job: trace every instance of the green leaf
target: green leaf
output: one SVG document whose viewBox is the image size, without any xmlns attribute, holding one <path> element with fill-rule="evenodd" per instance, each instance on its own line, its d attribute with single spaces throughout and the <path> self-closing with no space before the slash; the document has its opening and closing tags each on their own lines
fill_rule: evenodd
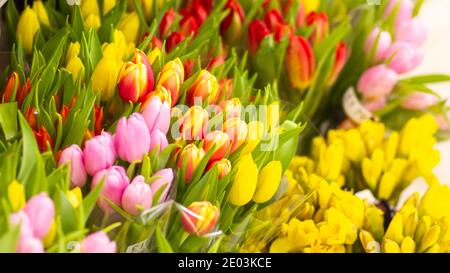
<svg viewBox="0 0 450 273">
<path fill-rule="evenodd" d="M 23 141 L 23 145 L 22 160 L 18 176 L 18 178 L 22 183 L 26 184 L 29 179 L 34 175 L 33 171 L 37 161 L 36 156 L 39 152 L 37 144 L 35 140 L 34 135 L 30 127 L 25 119 L 19 111 L 19 123 L 21 128 Z"/>
<path fill-rule="evenodd" d="M 0 125 L 2 129 L 5 136 L 6 140 L 9 140 L 16 136 L 17 132 L 17 102 L 14 102 L 10 103 L 0 104 Z"/>
<path fill-rule="evenodd" d="M 450 81 L 450 75 L 440 74 L 432 74 L 430 75 L 426 75 L 416 76 L 404 79 L 400 82 L 406 83 L 413 84 L 427 84 L 434 83 L 445 82 Z"/>
<path fill-rule="evenodd" d="M 99 196 L 104 183 L 104 179 L 102 179 L 98 185 L 93 188 L 85 198 L 83 198 L 83 204 L 82 202 L 84 213 L 84 222 L 86 223 L 94 207 Z"/>
<path fill-rule="evenodd" d="M 164 235 L 162 231 L 159 222 L 156 227 L 156 229 L 155 234 L 157 247 L 159 252 L 162 253 L 173 253 L 172 247 Z"/>
<path fill-rule="evenodd" d="M 17 247 L 16 247 L 19 237 L 20 232 L 20 228 L 19 224 L 14 226 L 10 227 L 4 235 L 0 237 L 0 253 L 16 253 L 17 251 L 16 252 Z"/>
</svg>

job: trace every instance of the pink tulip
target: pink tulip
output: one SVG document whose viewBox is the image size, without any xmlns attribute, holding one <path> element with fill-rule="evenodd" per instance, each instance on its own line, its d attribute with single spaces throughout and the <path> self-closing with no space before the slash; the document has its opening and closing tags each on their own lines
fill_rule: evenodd
<svg viewBox="0 0 450 273">
<path fill-rule="evenodd" d="M 98 172 L 106 169 L 112 166 L 116 158 L 116 151 L 114 145 L 113 137 L 108 132 L 102 132 L 101 134 L 87 141 L 86 140 L 84 151 L 84 161 L 86 170 L 89 175 L 94 176 Z"/>
<path fill-rule="evenodd" d="M 170 124 L 170 106 L 167 101 L 161 102 L 161 100 L 158 96 L 153 96 L 147 105 L 143 105 L 143 109 L 142 114 L 150 132 L 156 129 L 158 129 L 165 134 L 167 134 Z"/>
<path fill-rule="evenodd" d="M 27 240 L 23 241 L 20 242 L 17 251 L 19 253 L 44 253 L 44 247 L 42 241 L 36 238 L 28 238 Z"/>
<path fill-rule="evenodd" d="M 388 31 L 383 31 L 382 32 L 380 28 L 374 28 L 367 38 L 365 45 L 365 52 L 369 55 L 372 51 L 375 46 L 376 46 L 375 56 L 375 60 L 376 62 L 380 62 L 386 59 L 387 55 L 386 55 L 390 47 L 392 42 L 391 36 Z"/>
<path fill-rule="evenodd" d="M 27 203 L 23 211 L 27 214 L 34 236 L 41 239 L 46 235 L 50 229 L 53 220 L 55 216 L 55 208 L 52 200 L 44 192 L 39 194 L 32 197 Z"/>
<path fill-rule="evenodd" d="M 413 15 L 414 5 L 413 1 L 409 0 L 389 0 L 387 4 L 385 9 L 384 18 L 387 19 L 395 9 L 397 12 L 395 20 L 395 27 L 408 20 L 412 19 Z"/>
<path fill-rule="evenodd" d="M 33 230 L 28 216 L 23 210 L 18 212 L 10 215 L 10 223 L 13 225 L 20 225 L 20 230 L 18 243 L 16 251 L 19 253 L 44 253 L 44 248 L 42 242 L 38 239 L 34 237 Z"/>
<path fill-rule="evenodd" d="M 123 194 L 122 199 L 122 206 L 125 211 L 132 215 L 137 216 L 142 211 L 140 210 L 145 210 L 151 208 L 153 195 L 152 191 L 149 185 L 145 183 L 145 180 L 143 176 L 140 175 L 135 177 L 131 183 L 126 188 Z"/>
<path fill-rule="evenodd" d="M 402 104 L 401 106 L 406 109 L 413 110 L 422 110 L 426 109 L 431 106 L 435 105 L 438 101 L 437 97 L 431 94 L 420 92 L 413 92 Z"/>
<path fill-rule="evenodd" d="M 358 91 L 362 94 L 364 98 L 369 99 L 374 99 L 386 96 L 391 93 L 397 82 L 398 78 L 397 73 L 384 65 L 379 65 L 366 70 L 359 80 L 358 85 Z"/>
<path fill-rule="evenodd" d="M 166 135 L 159 130 L 157 129 L 152 132 L 151 133 L 151 141 L 150 150 L 152 150 L 156 148 L 157 147 L 159 147 L 158 153 L 159 153 L 165 148 L 168 146 L 168 141 Z"/>
<path fill-rule="evenodd" d="M 397 41 L 405 42 L 413 44 L 417 46 L 422 46 L 427 37 L 428 31 L 425 25 L 422 20 L 418 17 L 414 18 L 414 19 L 403 22 L 396 28 L 395 32 L 395 36 Z"/>
<path fill-rule="evenodd" d="M 72 187 L 83 187 L 87 180 L 87 175 L 84 163 L 83 153 L 79 146 L 74 144 L 69 147 L 64 149 L 58 162 L 59 167 L 60 166 L 70 162 L 70 171 L 71 179 L 70 179 Z"/>
<path fill-rule="evenodd" d="M 441 113 L 441 114 L 436 115 L 435 118 L 436 121 L 439 126 L 439 129 L 442 130 L 450 130 L 450 124 L 448 120 L 448 117 Z"/>
<path fill-rule="evenodd" d="M 136 160 L 142 160 L 145 154 L 149 152 L 150 146 L 150 134 L 144 119 L 141 114 L 137 113 L 133 113 L 128 119 L 125 117 L 121 118 L 118 122 L 114 139 L 115 146 L 118 154 L 121 159 L 131 163 Z"/>
<path fill-rule="evenodd" d="M 151 183 L 150 186 L 155 198 L 159 194 L 158 200 L 158 204 L 165 201 L 169 192 L 173 179 L 173 170 L 169 168 L 165 169 L 160 170 L 153 175 L 159 177 L 161 177 Z"/>
<path fill-rule="evenodd" d="M 409 72 L 416 68 L 423 60 L 423 54 L 418 47 L 412 44 L 407 43 L 403 42 L 397 42 L 392 45 L 387 54 L 390 59 L 392 56 L 392 60 L 388 66 L 395 71 L 400 74 Z"/>
<path fill-rule="evenodd" d="M 372 112 L 378 111 L 386 105 L 386 97 L 382 97 L 372 100 L 370 100 L 363 102 L 364 107 L 368 110 Z"/>
<path fill-rule="evenodd" d="M 109 213 L 114 211 L 105 199 L 105 198 L 109 200 L 115 204 L 115 205 L 120 206 L 123 193 L 125 189 L 129 184 L 129 180 L 127 176 L 124 168 L 120 166 L 113 166 L 105 170 L 98 172 L 93 178 L 91 187 L 92 189 L 98 185 L 103 179 L 104 183 L 101 192 L 100 197 L 97 202 L 99 206 L 104 212 Z"/>
<path fill-rule="evenodd" d="M 81 244 L 81 252 L 84 253 L 115 253 L 116 251 L 116 244 L 115 242 L 110 240 L 106 233 L 102 231 L 98 231 L 98 232 L 93 233 L 84 238 L 84 239 Z"/>
</svg>

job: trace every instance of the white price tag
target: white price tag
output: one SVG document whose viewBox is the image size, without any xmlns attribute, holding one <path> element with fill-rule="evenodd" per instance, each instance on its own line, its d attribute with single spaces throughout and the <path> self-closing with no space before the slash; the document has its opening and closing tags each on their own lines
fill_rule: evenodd
<svg viewBox="0 0 450 273">
<path fill-rule="evenodd" d="M 353 87 L 351 87 L 344 93 L 342 104 L 343 102 L 343 107 L 344 111 L 349 118 L 354 122 L 358 124 L 364 121 L 374 118 L 373 114 L 367 109 L 361 103 L 356 95 Z"/>
</svg>

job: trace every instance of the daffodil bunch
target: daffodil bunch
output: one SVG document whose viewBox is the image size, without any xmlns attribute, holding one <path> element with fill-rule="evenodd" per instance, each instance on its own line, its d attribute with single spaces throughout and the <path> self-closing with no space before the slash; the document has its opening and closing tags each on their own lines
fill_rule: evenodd
<svg viewBox="0 0 450 273">
<path fill-rule="evenodd" d="M 398 211 L 394 214 L 386 230 L 385 234 L 381 237 L 372 235 L 370 231 L 361 230 L 359 234 L 359 238 L 365 252 L 372 253 L 427 253 L 450 252 L 450 243 L 449 222 L 450 219 L 449 212 L 450 189 L 446 185 L 442 185 L 436 181 L 427 191 L 421 200 L 418 193 L 414 193 L 409 197 Z"/>
</svg>

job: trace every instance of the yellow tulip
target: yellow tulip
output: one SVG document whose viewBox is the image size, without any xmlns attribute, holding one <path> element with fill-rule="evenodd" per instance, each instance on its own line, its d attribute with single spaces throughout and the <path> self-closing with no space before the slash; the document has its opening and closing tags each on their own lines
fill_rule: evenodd
<svg viewBox="0 0 450 273">
<path fill-rule="evenodd" d="M 36 34 L 40 29 L 40 26 L 37 14 L 29 7 L 26 7 L 20 16 L 18 22 L 16 31 L 16 35 L 17 39 L 21 41 L 24 49 L 27 54 L 31 53 L 33 48 L 34 38 Z"/>
<path fill-rule="evenodd" d="M 68 47 L 66 53 L 65 60 L 65 64 L 67 65 L 70 59 L 75 58 L 73 57 L 78 57 L 80 52 L 80 43 L 78 42 L 71 42 Z"/>
<path fill-rule="evenodd" d="M 25 193 L 24 186 L 20 183 L 15 180 L 9 184 L 8 187 L 7 192 L 12 211 L 17 211 L 23 208 L 25 204 Z"/>
<path fill-rule="evenodd" d="M 39 22 L 43 25 L 48 27 L 50 24 L 48 15 L 44 5 L 43 5 L 42 1 L 34 1 L 33 4 L 32 8 L 35 13 L 37 14 Z"/>
<path fill-rule="evenodd" d="M 80 58 L 76 56 L 70 59 L 66 66 L 66 69 L 70 72 L 71 72 L 73 80 L 76 81 L 80 73 L 80 77 L 82 81 L 84 78 L 84 66 Z"/>
<path fill-rule="evenodd" d="M 320 0 L 300 0 L 301 5 L 303 6 L 304 12 L 306 14 L 308 14 L 313 11 L 317 11 L 320 5 Z"/>
<path fill-rule="evenodd" d="M 260 142 L 264 133 L 264 126 L 262 122 L 257 121 L 253 121 L 248 124 L 248 133 L 246 142 L 242 150 L 240 155 L 243 156 L 253 152 Z"/>
<path fill-rule="evenodd" d="M 97 1 L 93 0 L 82 0 L 80 5 L 81 11 L 82 16 L 85 18 L 92 14 L 99 16 L 100 16 L 99 7 Z"/>
<path fill-rule="evenodd" d="M 115 7 L 116 3 L 116 0 L 103 0 L 103 13 L 104 15 L 108 13 L 111 9 Z"/>
<path fill-rule="evenodd" d="M 152 19 L 153 9 L 154 1 L 152 0 L 141 0 L 141 4 L 144 11 L 144 14 L 147 21 L 150 21 Z M 157 2 L 162 2 L 158 0 L 157 0 Z"/>
<path fill-rule="evenodd" d="M 56 235 L 56 223 L 54 219 L 53 218 L 52 223 L 48 232 L 43 239 L 43 243 L 45 248 L 46 248 L 50 247 L 53 243 L 55 239 Z"/>
<path fill-rule="evenodd" d="M 107 101 L 111 99 L 114 95 L 115 90 L 118 76 L 120 68 L 117 64 L 117 61 L 107 56 L 103 56 L 100 60 L 94 70 L 92 77 L 92 87 L 95 92 L 100 92 L 101 98 L 103 101 Z"/>
<path fill-rule="evenodd" d="M 134 43 L 127 43 L 127 41 L 123 32 L 117 29 L 115 29 L 113 34 L 114 38 L 114 43 L 117 45 L 118 49 L 121 54 L 121 60 L 126 61 L 129 57 L 134 52 L 135 48 L 135 47 Z"/>
<path fill-rule="evenodd" d="M 238 169 L 231 187 L 228 200 L 230 203 L 236 206 L 242 206 L 250 202 L 255 192 L 258 179 L 258 168 L 254 162 L 251 153 L 249 155 L 242 157 L 238 163 Z"/>
<path fill-rule="evenodd" d="M 118 25 L 118 29 L 122 31 L 123 32 L 128 43 L 133 42 L 131 43 L 136 43 L 138 37 L 140 24 L 138 15 L 135 11 L 124 16 Z"/>
<path fill-rule="evenodd" d="M 89 31 L 90 29 L 94 29 L 95 31 L 99 29 L 101 25 L 100 17 L 98 15 L 94 14 L 89 14 L 84 21 L 84 26 L 86 31 Z"/>
<path fill-rule="evenodd" d="M 257 203 L 264 203 L 270 200 L 276 192 L 279 186 L 281 180 L 282 172 L 282 166 L 280 161 L 271 161 L 264 167 L 262 169 L 259 174 L 255 193 L 253 197 L 253 201 Z"/>
<path fill-rule="evenodd" d="M 161 54 L 161 50 L 158 48 L 154 48 L 152 51 L 147 54 L 148 59 L 150 64 L 153 64 L 155 62 L 156 58 L 160 58 Z"/>
<path fill-rule="evenodd" d="M 69 191 L 68 191 L 66 196 L 73 208 L 77 208 L 82 202 L 82 193 L 80 188 L 79 187 L 75 187 L 75 188 Z"/>
</svg>

